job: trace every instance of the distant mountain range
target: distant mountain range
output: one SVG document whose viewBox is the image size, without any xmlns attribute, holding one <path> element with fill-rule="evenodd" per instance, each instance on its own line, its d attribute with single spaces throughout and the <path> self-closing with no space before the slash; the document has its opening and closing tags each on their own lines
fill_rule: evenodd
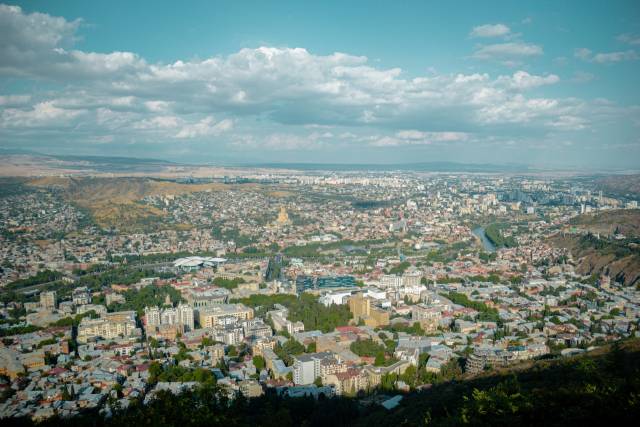
<svg viewBox="0 0 640 427">
<path fill-rule="evenodd" d="M 523 164 L 471 164 L 452 162 L 432 162 L 410 163 L 381 164 L 367 163 L 309 163 L 301 162 L 279 163 L 240 163 L 201 164 L 178 162 L 159 159 L 114 156 L 76 155 L 63 155 L 47 154 L 30 150 L 0 148 L 0 156 L 31 156 L 41 158 L 46 158 L 67 163 L 88 166 L 98 171 L 107 172 L 122 172 L 130 169 L 138 171 L 140 168 L 176 166 L 207 166 L 249 168 L 286 169 L 305 171 L 333 171 L 337 172 L 358 171 L 373 171 L 377 172 L 390 171 L 444 172 L 495 173 L 505 173 L 529 172 L 533 169 Z"/>
<path fill-rule="evenodd" d="M 27 155 L 37 157 L 53 158 L 64 161 L 75 162 L 105 163 L 114 164 L 161 164 L 166 165 L 175 164 L 177 163 L 165 160 L 146 158 L 127 157 L 117 156 L 102 156 L 80 155 L 59 155 L 47 154 L 29 150 L 0 148 L 0 155 Z"/>
<path fill-rule="evenodd" d="M 558 170 L 516 163 L 497 164 L 493 163 L 466 163 L 443 161 L 407 163 L 328 163 L 306 162 L 263 162 L 259 163 L 243 162 L 218 162 L 198 163 L 149 158 L 116 156 L 77 155 L 47 154 L 31 150 L 0 148 L 0 156 L 31 156 L 41 161 L 45 159 L 52 163 L 47 165 L 56 168 L 68 168 L 72 166 L 80 166 L 84 169 L 89 168 L 99 172 L 111 172 L 115 173 L 130 172 L 157 172 L 157 168 L 172 167 L 192 168 L 199 167 L 255 168 L 268 169 L 285 169 L 303 171 L 325 171 L 342 172 L 357 171 L 362 172 L 411 171 L 416 172 L 471 173 L 522 173 L 563 172 Z M 617 177 L 602 179 L 601 187 L 611 187 L 618 184 Z M 627 183 L 624 182 L 624 174 L 622 187 L 618 189 L 620 193 L 625 193 Z M 608 175 L 615 171 L 592 171 L 588 174 L 602 173 Z M 574 173 L 584 173 L 587 171 L 573 170 Z M 631 192 L 638 192 L 634 186 Z"/>
<path fill-rule="evenodd" d="M 410 163 L 382 164 L 360 164 L 324 163 L 265 163 L 251 164 L 243 165 L 249 167 L 303 170 L 343 171 L 405 171 L 428 172 L 483 172 L 487 173 L 512 172 L 525 172 L 530 171 L 530 167 L 522 164 L 474 164 L 451 162 L 432 162 Z"/>
</svg>

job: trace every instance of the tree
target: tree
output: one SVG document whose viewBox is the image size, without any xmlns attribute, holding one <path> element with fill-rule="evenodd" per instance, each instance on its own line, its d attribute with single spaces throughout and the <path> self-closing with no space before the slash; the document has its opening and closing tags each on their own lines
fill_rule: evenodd
<svg viewBox="0 0 640 427">
<path fill-rule="evenodd" d="M 112 389 L 117 393 L 117 395 L 119 398 L 122 397 L 122 392 L 123 388 L 121 384 L 120 383 L 116 383 L 113 387 Z"/>
<path fill-rule="evenodd" d="M 371 357 L 376 356 L 381 353 L 384 355 L 386 348 L 371 339 L 367 339 L 365 340 L 358 340 L 353 342 L 350 346 L 350 350 L 359 356 L 366 356 Z"/>
<path fill-rule="evenodd" d="M 381 389 L 386 391 L 390 391 L 395 389 L 398 376 L 394 373 L 387 373 L 389 374 L 385 374 L 381 377 L 381 381 L 380 385 Z"/>
<path fill-rule="evenodd" d="M 61 397 L 63 401 L 69 401 L 73 400 L 73 397 L 71 393 L 70 393 L 67 385 L 62 386 L 62 390 Z"/>
<path fill-rule="evenodd" d="M 290 366 L 293 362 L 292 356 L 301 354 L 305 352 L 305 347 L 301 344 L 293 339 L 289 339 L 283 346 L 277 344 L 274 351 L 278 357 L 284 361 L 287 366 Z"/>
<path fill-rule="evenodd" d="M 236 357 L 238 354 L 238 352 L 235 346 L 233 345 L 229 345 L 227 351 L 228 356 L 232 357 Z"/>
<path fill-rule="evenodd" d="M 404 373 L 400 375 L 400 379 L 410 386 L 412 388 L 414 388 L 416 384 L 417 372 L 417 370 L 415 366 L 411 365 L 404 371 Z"/>
<path fill-rule="evenodd" d="M 265 367 L 266 365 L 265 360 L 262 356 L 258 355 L 255 355 L 252 360 L 254 365 L 258 371 L 262 371 Z"/>
</svg>

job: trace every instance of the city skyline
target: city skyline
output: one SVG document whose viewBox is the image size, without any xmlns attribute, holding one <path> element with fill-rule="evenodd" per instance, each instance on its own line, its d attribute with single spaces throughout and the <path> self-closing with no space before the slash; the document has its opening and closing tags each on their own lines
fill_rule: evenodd
<svg viewBox="0 0 640 427">
<path fill-rule="evenodd" d="M 470 2 L 452 7 L 414 2 L 397 5 L 386 2 L 314 5 L 206 2 L 191 3 L 188 7 L 142 2 L 117 7 L 76 2 L 11 2 L 0 5 L 0 132 L 3 149 L 25 149 L 52 154 L 148 157 L 182 162 L 220 164 L 294 162 L 389 164 L 443 162 L 515 164 L 562 169 L 634 168 L 640 149 L 638 91 L 639 83 L 640 8 L 633 2 L 574 4 L 492 2 L 481 8 Z"/>
</svg>

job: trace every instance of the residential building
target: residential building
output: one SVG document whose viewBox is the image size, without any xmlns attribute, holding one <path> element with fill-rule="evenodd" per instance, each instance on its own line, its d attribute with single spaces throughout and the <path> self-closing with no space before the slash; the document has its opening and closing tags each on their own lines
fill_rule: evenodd
<svg viewBox="0 0 640 427">
<path fill-rule="evenodd" d="M 201 327 L 208 328 L 223 324 L 225 318 L 233 317 L 238 321 L 252 319 L 254 316 L 254 311 L 253 309 L 242 304 L 221 304 L 202 308 L 198 310 L 199 322 Z"/>
<path fill-rule="evenodd" d="M 96 319 L 83 318 L 78 327 L 78 341 L 84 343 L 92 339 L 112 339 L 120 336 L 127 337 L 137 335 L 140 331 L 136 328 L 135 311 L 125 311 L 123 312 L 108 313 L 104 317 Z"/>
<path fill-rule="evenodd" d="M 57 295 L 56 291 L 48 291 L 40 293 L 40 307 L 44 309 L 51 310 L 57 308 Z"/>
</svg>

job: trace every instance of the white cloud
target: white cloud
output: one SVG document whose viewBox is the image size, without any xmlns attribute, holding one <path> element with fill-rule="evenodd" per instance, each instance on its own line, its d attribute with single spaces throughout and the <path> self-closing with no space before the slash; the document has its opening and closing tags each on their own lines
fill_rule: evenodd
<svg viewBox="0 0 640 427">
<path fill-rule="evenodd" d="M 245 48 L 233 54 L 202 59 L 176 61 L 170 64 L 151 63 L 131 52 L 91 53 L 74 49 L 73 42 L 79 23 L 43 15 L 45 38 L 23 32 L 0 40 L 0 52 L 19 52 L 19 45 L 36 56 L 8 55 L 0 58 L 0 74 L 57 82 L 49 92 L 19 99 L 11 94 L 0 98 L 1 128 L 18 132 L 21 128 L 79 126 L 88 133 L 109 134 L 112 141 L 128 140 L 176 143 L 176 139 L 199 141 L 212 137 L 239 146 L 260 146 L 267 149 L 308 149 L 334 143 L 356 144 L 360 141 L 374 145 L 424 145 L 457 141 L 472 141 L 469 135 L 524 132 L 531 129 L 539 133 L 573 128 L 591 126 L 594 120 L 583 117 L 593 113 L 579 101 L 571 98 L 531 97 L 527 91 L 541 86 L 559 84 L 560 78 L 554 74 L 535 75 L 521 70 L 510 75 L 494 76 L 482 72 L 442 74 L 433 71 L 414 77 L 406 76 L 401 69 L 376 67 L 366 57 L 341 53 L 317 55 L 302 48 L 272 47 Z M 474 57 L 509 62 L 543 54 L 542 46 L 518 41 L 477 46 Z M 17 9 L 0 8 L 0 22 L 14 20 L 12 27 L 35 18 Z M 595 61 L 596 56 L 589 52 L 586 57 Z M 307 127 L 315 131 L 307 135 Z M 323 131 L 333 127 L 331 134 Z"/>
<path fill-rule="evenodd" d="M 545 85 L 552 85 L 557 83 L 561 80 L 557 75 L 551 74 L 544 76 L 539 76 L 530 74 L 521 70 L 514 73 L 513 76 L 502 76 L 498 78 L 498 82 L 503 82 L 508 88 L 519 90 L 526 90 Z"/>
<path fill-rule="evenodd" d="M 0 72 L 18 72 L 40 61 L 43 54 L 51 55 L 54 49 L 62 45 L 73 43 L 75 33 L 82 21 L 78 20 L 70 22 L 60 17 L 53 17 L 47 14 L 40 13 L 24 14 L 20 6 L 11 6 L 0 4 Z"/>
<path fill-rule="evenodd" d="M 233 128 L 233 121 L 229 119 L 225 119 L 219 122 L 215 122 L 213 117 L 207 117 L 195 123 L 183 125 L 179 132 L 174 136 L 179 139 L 214 136 L 230 130 Z"/>
<path fill-rule="evenodd" d="M 151 118 L 145 119 L 134 124 L 133 127 L 137 129 L 170 129 L 177 128 L 181 124 L 181 120 L 177 117 L 173 116 L 157 116 Z"/>
<path fill-rule="evenodd" d="M 31 95 L 0 95 L 0 107 L 15 106 L 19 106 L 26 105 L 31 99 Z"/>
<path fill-rule="evenodd" d="M 629 50 L 625 51 L 614 52 L 604 53 L 599 53 L 593 56 L 592 60 L 597 63 L 608 63 L 625 61 L 630 60 L 634 60 L 638 59 L 637 53 L 633 50 Z"/>
<path fill-rule="evenodd" d="M 586 128 L 588 124 L 586 120 L 580 117 L 573 116 L 567 115 L 562 115 L 554 119 L 549 122 L 549 125 L 555 128 L 568 131 L 582 130 Z"/>
<path fill-rule="evenodd" d="M 400 146 L 423 145 L 428 145 L 440 142 L 444 143 L 449 142 L 465 141 L 470 136 L 466 133 L 460 132 L 427 132 L 416 130 L 403 130 L 398 132 L 393 136 L 385 136 L 375 137 L 370 140 L 370 145 L 378 147 Z"/>
<path fill-rule="evenodd" d="M 617 40 L 632 45 L 640 45 L 640 35 L 636 35 L 628 33 L 618 35 Z"/>
<path fill-rule="evenodd" d="M 85 110 L 69 110 L 57 107 L 52 101 L 36 103 L 32 109 L 25 110 L 14 108 L 9 108 L 2 111 L 0 123 L 5 127 L 23 127 L 28 128 L 46 126 L 60 126 L 66 124 L 71 120 L 77 117 L 85 112 Z"/>
<path fill-rule="evenodd" d="M 574 55 L 575 57 L 583 60 L 587 60 L 591 57 L 592 53 L 593 52 L 589 49 L 585 48 L 579 48 L 574 51 Z"/>
<path fill-rule="evenodd" d="M 155 100 L 151 101 L 148 101 L 144 102 L 144 104 L 150 112 L 164 112 L 168 111 L 170 106 L 170 102 L 159 100 Z"/>
<path fill-rule="evenodd" d="M 586 83 L 595 79 L 595 75 L 594 74 L 582 71 L 576 71 L 573 76 L 574 77 L 570 80 L 576 83 Z"/>
<path fill-rule="evenodd" d="M 514 42 L 510 42 L 494 44 L 479 46 L 477 50 L 474 52 L 473 57 L 477 59 L 487 60 L 491 59 L 506 60 L 513 58 L 519 59 L 534 56 L 538 56 L 543 54 L 543 50 L 541 46 L 534 44 L 516 41 Z"/>
<path fill-rule="evenodd" d="M 495 37 L 504 36 L 510 33 L 510 29 L 508 26 L 498 23 L 500 24 L 488 24 L 477 26 L 473 28 L 470 34 L 471 37 L 482 38 Z"/>
<path fill-rule="evenodd" d="M 597 53 L 592 52 L 590 49 L 584 48 L 575 49 L 574 55 L 575 57 L 585 61 L 602 64 L 609 63 L 615 63 L 624 61 L 637 60 L 639 57 L 635 50 L 617 51 L 613 52 Z"/>
<path fill-rule="evenodd" d="M 499 123 L 518 123 L 523 124 L 530 123 L 536 119 L 552 117 L 563 108 L 558 101 L 554 99 L 542 98 L 528 99 L 519 94 L 501 103 L 494 103 L 483 108 L 477 113 L 480 120 L 486 124 Z"/>
<path fill-rule="evenodd" d="M 258 137 L 251 135 L 246 135 L 238 136 L 233 140 L 232 145 L 243 150 L 252 150 L 259 149 L 291 151 L 298 150 L 309 150 L 321 148 L 323 143 L 310 135 L 301 135 L 286 133 L 274 133 L 262 137 Z"/>
</svg>

